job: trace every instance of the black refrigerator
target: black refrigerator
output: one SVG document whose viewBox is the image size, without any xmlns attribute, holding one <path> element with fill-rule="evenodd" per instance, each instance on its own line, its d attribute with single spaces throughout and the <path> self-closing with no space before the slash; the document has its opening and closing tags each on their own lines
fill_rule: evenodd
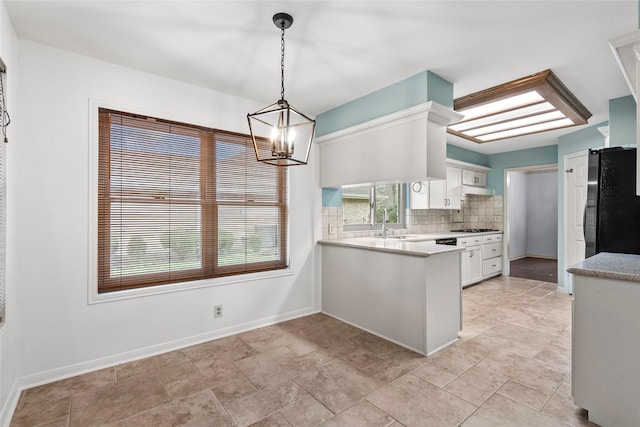
<svg viewBox="0 0 640 427">
<path fill-rule="evenodd" d="M 636 196 L 636 147 L 613 147 L 596 150 L 590 150 L 588 162 L 588 177 L 587 198 L 584 219 L 584 228 L 586 251 L 585 257 L 589 257 L 601 252 L 640 254 L 640 196 Z"/>
</svg>

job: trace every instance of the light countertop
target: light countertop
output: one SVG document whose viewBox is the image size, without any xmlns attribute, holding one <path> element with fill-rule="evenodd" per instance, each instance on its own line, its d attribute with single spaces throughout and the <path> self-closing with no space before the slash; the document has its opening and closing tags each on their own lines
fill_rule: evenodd
<svg viewBox="0 0 640 427">
<path fill-rule="evenodd" d="M 640 283 L 640 255 L 621 254 L 604 252 L 595 255 L 569 267 L 567 271 L 575 275 L 587 276 L 636 282 Z"/>
<path fill-rule="evenodd" d="M 373 237 L 361 237 L 357 238 L 334 240 L 322 240 L 317 243 L 323 245 L 349 247 L 367 250 L 414 256 L 425 257 L 446 253 L 460 251 L 466 249 L 462 246 L 438 245 L 433 240 L 419 241 L 405 240 L 389 238 Z"/>
</svg>

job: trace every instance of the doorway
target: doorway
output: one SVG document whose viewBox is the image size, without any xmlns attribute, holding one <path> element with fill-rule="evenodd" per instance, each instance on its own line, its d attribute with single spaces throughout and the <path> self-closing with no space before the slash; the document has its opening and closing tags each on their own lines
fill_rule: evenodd
<svg viewBox="0 0 640 427">
<path fill-rule="evenodd" d="M 558 173 L 557 164 L 544 165 L 515 168 L 505 170 L 505 252 L 504 271 L 505 275 L 553 283 L 557 283 L 558 233 Z"/>
</svg>

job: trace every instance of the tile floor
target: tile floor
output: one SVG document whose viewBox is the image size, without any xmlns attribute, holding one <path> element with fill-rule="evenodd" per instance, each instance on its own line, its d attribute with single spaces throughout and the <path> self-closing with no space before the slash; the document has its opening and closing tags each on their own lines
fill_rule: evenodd
<svg viewBox="0 0 640 427">
<path fill-rule="evenodd" d="M 589 425 L 585 411 L 573 406 L 570 390 L 570 296 L 555 291 L 556 284 L 501 276 L 464 290 L 464 328 L 459 342 L 427 358 L 322 314 L 313 315 L 26 390 L 22 395 L 11 426 L 249 426 L 392 426 L 564 426 Z"/>
</svg>

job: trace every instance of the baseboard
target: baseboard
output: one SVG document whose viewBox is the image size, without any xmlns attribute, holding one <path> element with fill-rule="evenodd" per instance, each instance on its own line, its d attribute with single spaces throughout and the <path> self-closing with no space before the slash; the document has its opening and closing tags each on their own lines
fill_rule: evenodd
<svg viewBox="0 0 640 427">
<path fill-rule="evenodd" d="M 526 254 L 524 255 L 517 256 L 509 259 L 510 262 L 525 258 L 533 258 L 544 259 L 557 260 L 557 256 L 552 256 L 533 254 Z"/>
<path fill-rule="evenodd" d="M 250 322 L 171 341 L 98 359 L 54 369 L 18 378 L 14 384 L 0 415 L 0 425 L 4 427 L 9 425 L 22 391 L 29 388 L 68 378 L 94 371 L 180 349 L 205 342 L 226 337 L 258 328 L 320 312 L 310 307 L 299 310 Z"/>
<path fill-rule="evenodd" d="M 18 381 L 15 381 L 8 395 L 4 405 L 0 413 L 0 426 L 5 427 L 9 427 L 12 419 L 13 414 L 18 404 L 20 397 L 21 393 L 23 389 L 18 386 Z"/>
</svg>

